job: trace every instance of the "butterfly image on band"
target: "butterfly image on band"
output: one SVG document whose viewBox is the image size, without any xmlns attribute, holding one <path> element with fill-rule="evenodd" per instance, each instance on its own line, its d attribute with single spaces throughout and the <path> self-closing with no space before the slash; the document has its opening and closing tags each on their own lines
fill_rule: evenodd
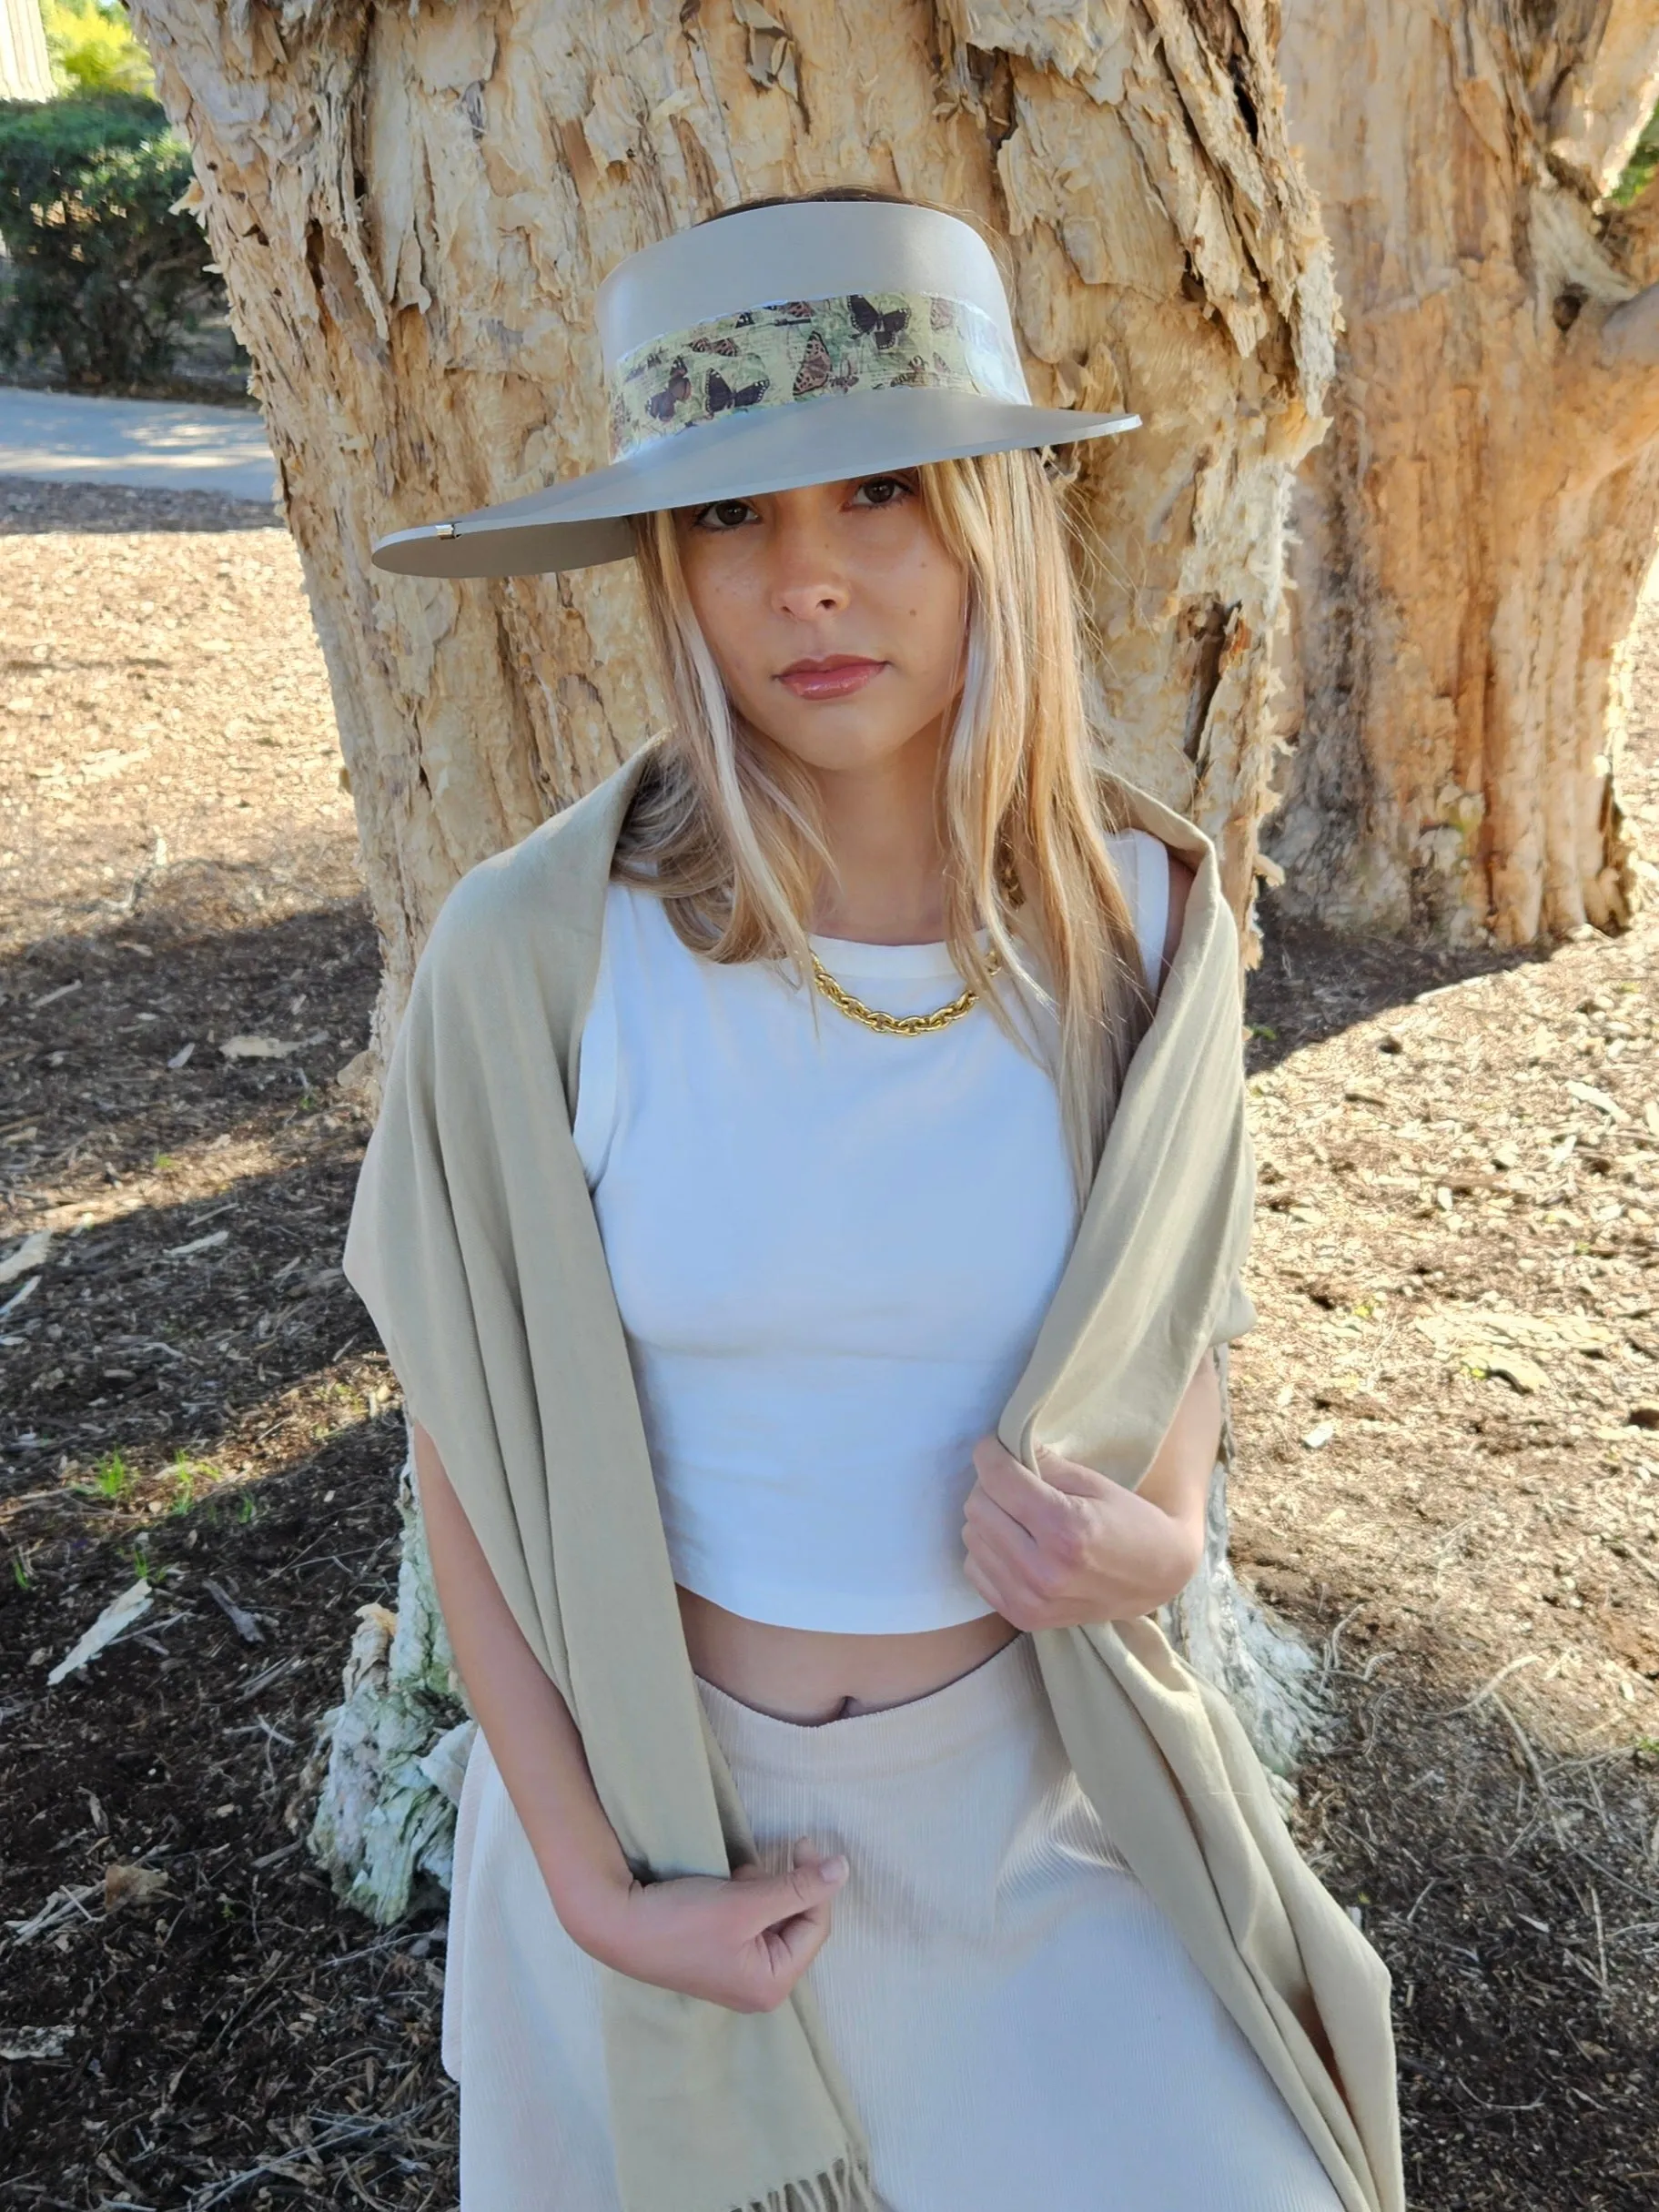
<svg viewBox="0 0 1659 2212">
<path fill-rule="evenodd" d="M 750 408 L 759 403 L 768 389 L 768 379 L 763 377 L 745 386 L 734 389 L 719 370 L 711 369 L 707 381 L 707 408 L 710 417 L 730 409 Z"/>
<path fill-rule="evenodd" d="M 889 350 L 907 328 L 910 320 L 909 309 L 903 307 L 887 311 L 879 310 L 867 298 L 857 295 L 848 295 L 848 303 L 855 324 L 862 334 L 874 337 L 877 350 Z"/>
<path fill-rule="evenodd" d="M 672 364 L 664 388 L 648 397 L 645 403 L 647 411 L 657 421 L 667 423 L 673 420 L 678 407 L 687 402 L 692 397 L 692 384 L 684 359 L 677 357 Z"/>
<path fill-rule="evenodd" d="M 809 335 L 793 388 L 794 397 L 799 399 L 826 389 L 848 389 L 857 379 L 856 365 L 849 361 L 836 369 L 823 334 L 814 328 Z"/>
</svg>

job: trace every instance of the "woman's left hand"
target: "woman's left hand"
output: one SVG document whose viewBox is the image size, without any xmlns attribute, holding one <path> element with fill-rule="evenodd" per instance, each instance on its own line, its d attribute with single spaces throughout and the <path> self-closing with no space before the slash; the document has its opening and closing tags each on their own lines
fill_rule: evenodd
<svg viewBox="0 0 1659 2212">
<path fill-rule="evenodd" d="M 975 1448 L 977 1480 L 965 1509 L 966 1573 L 973 1587 L 1017 1630 L 1053 1628 L 1136 1617 L 1154 1611 L 1183 1588 L 1201 1557 L 1202 1539 L 1156 1504 L 1076 1462 L 1039 1449 L 1035 1475 L 992 1437 Z"/>
<path fill-rule="evenodd" d="M 991 1436 L 974 1448 L 976 1480 L 964 1511 L 965 1571 L 972 1586 L 1017 1629 L 1055 1628 L 1138 1617 L 1170 1601 L 1189 1581 L 1203 1556 L 1206 1503 L 1219 1437 L 1220 1402 L 1214 1366 L 1203 1360 L 1138 1490 L 1130 1490 L 1083 1465 L 1039 1448 L 1035 1474 Z"/>
</svg>

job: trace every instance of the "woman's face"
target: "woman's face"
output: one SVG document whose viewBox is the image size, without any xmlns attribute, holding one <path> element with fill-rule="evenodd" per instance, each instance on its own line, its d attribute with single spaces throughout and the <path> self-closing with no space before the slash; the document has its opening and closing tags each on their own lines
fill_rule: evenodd
<svg viewBox="0 0 1659 2212">
<path fill-rule="evenodd" d="M 832 773 L 874 767 L 919 743 L 937 748 L 961 686 L 966 611 L 966 579 L 932 529 L 914 470 L 721 501 L 675 513 L 679 549 L 692 604 L 736 712 L 748 723 L 813 770 Z"/>
</svg>

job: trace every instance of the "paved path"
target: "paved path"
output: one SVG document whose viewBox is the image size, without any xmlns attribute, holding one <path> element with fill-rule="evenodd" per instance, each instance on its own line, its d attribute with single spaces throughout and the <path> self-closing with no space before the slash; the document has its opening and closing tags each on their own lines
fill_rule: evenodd
<svg viewBox="0 0 1659 2212">
<path fill-rule="evenodd" d="M 259 414 L 228 408 L 56 394 L 0 385 L 0 474 L 69 483 L 93 483 L 204 492 L 268 503 L 275 494 L 274 468 Z"/>
</svg>

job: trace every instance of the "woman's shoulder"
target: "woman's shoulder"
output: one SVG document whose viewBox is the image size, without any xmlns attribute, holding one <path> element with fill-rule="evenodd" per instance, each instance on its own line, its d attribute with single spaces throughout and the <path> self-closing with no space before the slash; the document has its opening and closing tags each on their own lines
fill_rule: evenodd
<svg viewBox="0 0 1659 2212">
<path fill-rule="evenodd" d="M 553 948 L 562 943 L 596 941 L 602 930 L 612 855 L 639 772 L 637 757 L 513 844 L 477 863 L 461 875 L 446 898 L 431 929 L 423 959 L 462 959 L 511 944 Z"/>
<path fill-rule="evenodd" d="M 1159 871 L 1167 871 L 1172 885 L 1178 881 L 1183 885 L 1183 894 L 1195 879 L 1196 873 L 1191 855 L 1177 848 L 1155 832 L 1137 825 L 1112 832 L 1106 841 L 1115 854 L 1123 853 L 1145 874 L 1156 875 Z"/>
<path fill-rule="evenodd" d="M 1189 896 L 1195 880 L 1195 870 L 1188 858 L 1150 830 L 1134 824 L 1111 833 L 1106 842 L 1124 881 L 1124 887 L 1134 918 L 1149 990 L 1156 995 L 1167 975 L 1182 932 Z"/>
<path fill-rule="evenodd" d="M 1140 866 L 1157 861 L 1160 864 L 1170 849 L 1150 832 L 1136 826 L 1124 826 L 1108 833 L 1105 842 L 1116 863 L 1132 874 Z"/>
</svg>

